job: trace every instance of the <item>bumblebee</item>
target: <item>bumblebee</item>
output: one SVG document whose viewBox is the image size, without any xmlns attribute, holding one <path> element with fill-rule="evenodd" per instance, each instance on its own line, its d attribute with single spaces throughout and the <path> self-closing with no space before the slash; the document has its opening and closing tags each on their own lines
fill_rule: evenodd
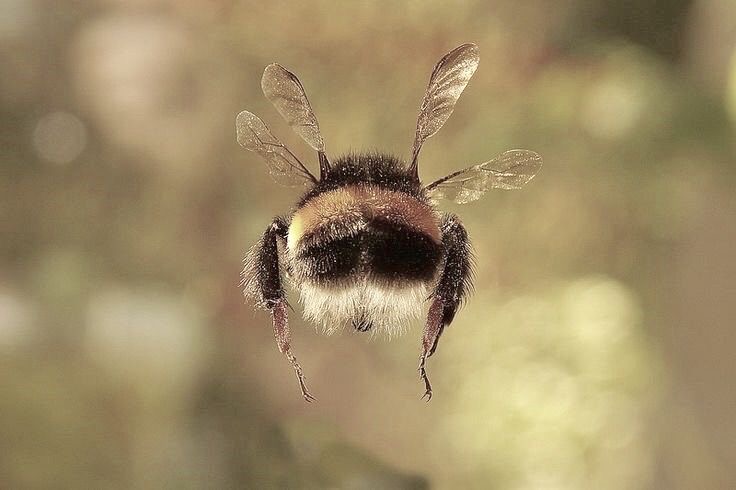
<svg viewBox="0 0 736 490">
<path fill-rule="evenodd" d="M 307 189 L 289 217 L 276 217 L 246 255 L 242 276 L 243 293 L 271 313 L 278 349 L 292 363 L 305 401 L 315 400 L 306 386 L 304 372 L 291 351 L 285 279 L 298 291 L 305 318 L 318 325 L 328 334 L 349 326 L 358 331 L 399 335 L 422 313 L 425 302 L 429 302 L 421 347 L 419 374 L 426 390 L 422 398 L 431 399 L 432 389 L 425 367 L 428 358 L 436 351 L 440 337 L 472 289 L 473 257 L 467 231 L 457 216 L 437 211 L 436 202 L 444 198 L 461 204 L 477 200 L 490 188 L 519 189 L 532 179 L 542 166 L 541 156 L 529 150 L 509 150 L 489 161 L 458 171 L 426 185 L 419 179 L 418 158 L 423 144 L 443 126 L 479 64 L 478 46 L 468 43 L 455 48 L 440 59 L 432 72 L 420 107 L 410 161 L 382 153 L 352 153 L 330 160 L 315 116 L 299 78 L 278 64 L 266 66 L 262 79 L 262 91 L 295 132 L 318 153 L 319 177 L 315 176 L 254 114 L 244 110 L 236 118 L 238 144 L 262 157 L 277 183 L 306 185 Z"/>
</svg>

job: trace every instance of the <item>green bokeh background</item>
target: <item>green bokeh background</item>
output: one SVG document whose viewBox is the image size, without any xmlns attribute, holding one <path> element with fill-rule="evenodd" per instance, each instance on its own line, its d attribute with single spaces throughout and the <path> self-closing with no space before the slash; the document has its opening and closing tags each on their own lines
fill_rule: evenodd
<svg viewBox="0 0 736 490">
<path fill-rule="evenodd" d="M 230 0 L 1 0 L 0 5 L 0 489 L 75 488 L 124 489 L 192 488 L 683 489 L 736 487 L 735 289 L 736 197 L 736 5 L 732 0 L 608 1 L 238 2 Z M 469 40 L 480 45 L 481 64 L 447 124 L 422 150 L 421 175 L 426 182 L 514 147 L 534 149 L 546 159 L 540 175 L 520 192 L 496 191 L 469 205 L 442 205 L 464 218 L 477 254 L 476 293 L 445 334 L 429 366 L 436 396 L 426 405 L 416 372 L 421 326 L 390 342 L 348 332 L 325 338 L 301 320 L 297 301 L 291 317 L 294 347 L 319 402 L 303 403 L 291 369 L 276 349 L 268 315 L 244 303 L 238 286 L 242 257 L 274 215 L 288 213 L 299 191 L 272 183 L 261 160 L 236 146 L 234 118 L 244 108 L 256 113 L 313 169 L 316 159 L 260 94 L 263 67 L 276 60 L 299 75 L 316 110 L 330 155 L 377 148 L 407 156 L 420 100 L 434 62 L 453 47 Z"/>
</svg>

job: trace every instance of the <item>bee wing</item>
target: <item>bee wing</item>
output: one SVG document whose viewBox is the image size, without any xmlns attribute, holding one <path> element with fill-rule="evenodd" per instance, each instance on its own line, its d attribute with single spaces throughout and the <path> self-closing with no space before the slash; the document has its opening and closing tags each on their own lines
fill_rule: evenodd
<svg viewBox="0 0 736 490">
<path fill-rule="evenodd" d="M 425 188 L 430 198 L 435 200 L 444 199 L 450 200 L 459 204 L 463 204 L 477 200 L 488 190 L 493 188 L 506 189 L 519 189 L 531 180 L 538 172 L 542 165 L 542 157 L 535 152 L 527 150 L 509 150 L 487 162 L 458 171 L 429 184 Z"/>
<path fill-rule="evenodd" d="M 444 124 L 453 112 L 456 103 L 477 68 L 479 61 L 479 50 L 475 44 L 468 43 L 455 48 L 438 61 L 432 73 L 423 99 L 420 107 L 414 141 L 412 149 L 412 166 L 416 172 L 417 157 L 425 140 L 434 135 Z"/>
<path fill-rule="evenodd" d="M 313 175 L 280 140 L 273 135 L 262 120 L 248 111 L 242 111 L 236 118 L 237 141 L 243 147 L 260 155 L 266 162 L 272 176 L 277 183 L 284 185 L 291 185 L 309 183 L 316 183 L 317 179 Z"/>
<path fill-rule="evenodd" d="M 265 68 L 261 83 L 264 94 L 295 132 L 310 146 L 315 150 L 321 153 L 325 153 L 325 147 L 317 119 L 312 109 L 301 83 L 296 76 L 277 63 L 273 63 Z"/>
</svg>

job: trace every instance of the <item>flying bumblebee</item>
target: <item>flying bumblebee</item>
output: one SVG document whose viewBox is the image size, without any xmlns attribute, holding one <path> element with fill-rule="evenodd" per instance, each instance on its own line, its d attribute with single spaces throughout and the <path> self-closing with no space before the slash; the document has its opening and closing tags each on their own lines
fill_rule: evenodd
<svg viewBox="0 0 736 490">
<path fill-rule="evenodd" d="M 353 153 L 332 160 L 328 157 L 318 123 L 299 78 L 278 64 L 267 66 L 262 77 L 262 91 L 290 126 L 317 154 L 319 165 L 318 178 L 253 114 L 244 110 L 236 118 L 237 139 L 241 146 L 262 156 L 277 183 L 307 185 L 307 189 L 289 217 L 276 217 L 246 256 L 242 273 L 244 294 L 271 313 L 278 350 L 287 357 L 295 371 L 305 401 L 314 400 L 307 387 L 301 366 L 291 351 L 285 287 L 285 277 L 298 290 L 305 317 L 331 334 L 347 325 L 358 331 L 400 335 L 421 313 L 425 302 L 430 302 L 422 339 L 419 373 L 425 387 L 423 398 L 430 399 L 433 391 L 425 369 L 427 359 L 436 351 L 439 339 L 472 288 L 472 251 L 466 230 L 457 216 L 437 211 L 436 202 L 444 198 L 461 204 L 479 199 L 490 188 L 517 189 L 529 182 L 541 168 L 542 158 L 529 150 L 509 150 L 489 161 L 456 172 L 426 185 L 419 180 L 418 159 L 423 143 L 442 127 L 479 64 L 478 46 L 464 43 L 441 58 L 434 68 L 421 104 L 409 163 L 384 153 Z"/>
</svg>

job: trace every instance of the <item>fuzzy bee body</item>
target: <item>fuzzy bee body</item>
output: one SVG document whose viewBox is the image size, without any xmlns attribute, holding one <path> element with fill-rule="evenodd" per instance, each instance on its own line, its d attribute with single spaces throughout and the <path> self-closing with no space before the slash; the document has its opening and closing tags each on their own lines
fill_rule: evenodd
<svg viewBox="0 0 736 490">
<path fill-rule="evenodd" d="M 428 400 L 433 393 L 425 370 L 426 359 L 433 354 L 445 327 L 449 325 L 472 287 L 472 255 L 467 232 L 458 217 L 438 211 L 435 203 L 442 198 L 464 203 L 478 199 L 490 188 L 516 189 L 529 182 L 542 165 L 540 156 L 528 150 L 509 150 L 490 161 L 461 170 L 424 186 L 418 175 L 418 156 L 423 143 L 441 128 L 478 65 L 478 48 L 466 43 L 445 55 L 434 68 L 420 110 L 411 159 L 408 163 L 394 156 L 377 153 L 351 154 L 329 162 L 317 121 L 298 78 L 278 64 L 267 66 L 262 81 L 263 92 L 290 125 L 317 152 L 321 169 L 318 179 L 270 132 L 261 119 L 245 110 L 238 115 L 236 123 L 239 144 L 263 157 L 276 181 L 301 183 L 310 186 L 288 218 L 276 217 L 246 257 L 243 273 L 244 293 L 271 312 L 277 345 L 295 370 L 305 400 L 314 400 L 306 387 L 302 370 L 291 352 L 284 282 L 287 277 L 299 294 L 306 318 L 330 334 L 348 325 L 358 331 L 390 335 L 402 334 L 430 300 L 423 336 L 419 370 Z"/>
<path fill-rule="evenodd" d="M 423 302 L 429 295 L 431 285 L 436 279 L 444 252 L 440 228 L 441 217 L 418 184 L 413 185 L 404 163 L 390 156 L 375 154 L 371 155 L 352 155 L 337 160 L 324 181 L 325 185 L 307 194 L 291 218 L 286 241 L 292 281 L 297 285 L 307 318 L 323 327 L 324 332 L 333 333 L 348 324 L 359 330 L 392 336 L 405 331 L 409 321 L 418 318 Z"/>
</svg>

